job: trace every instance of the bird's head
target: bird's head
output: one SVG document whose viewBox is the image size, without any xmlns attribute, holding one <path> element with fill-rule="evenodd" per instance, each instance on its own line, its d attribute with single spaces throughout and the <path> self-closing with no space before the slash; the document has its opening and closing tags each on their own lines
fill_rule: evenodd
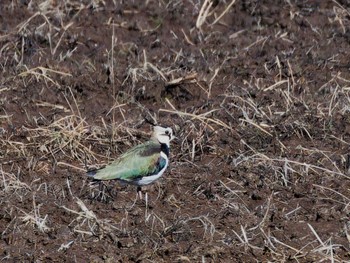
<svg viewBox="0 0 350 263">
<path fill-rule="evenodd" d="M 168 127 L 165 128 L 160 126 L 154 126 L 153 131 L 152 138 L 158 141 L 167 145 L 168 146 L 170 145 L 170 141 L 171 141 L 175 138 L 172 128 Z"/>
</svg>

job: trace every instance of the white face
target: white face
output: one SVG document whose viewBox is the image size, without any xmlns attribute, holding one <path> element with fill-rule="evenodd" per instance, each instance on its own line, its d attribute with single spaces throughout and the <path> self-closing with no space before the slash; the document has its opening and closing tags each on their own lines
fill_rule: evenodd
<svg viewBox="0 0 350 263">
<path fill-rule="evenodd" d="M 154 126 L 154 128 L 153 137 L 157 139 L 160 143 L 164 143 L 168 145 L 169 146 L 170 141 L 174 139 L 173 131 L 172 129 L 168 127 L 166 128 L 159 126 Z"/>
</svg>

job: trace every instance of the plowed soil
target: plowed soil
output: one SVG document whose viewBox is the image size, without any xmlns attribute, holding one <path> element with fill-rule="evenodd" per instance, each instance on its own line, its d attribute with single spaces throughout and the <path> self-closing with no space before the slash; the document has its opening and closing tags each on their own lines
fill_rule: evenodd
<svg viewBox="0 0 350 263">
<path fill-rule="evenodd" d="M 201 0 L 177 1 L 49 1 L 5 1 L 0 6 L 0 261 L 9 262 L 341 262 L 350 261 L 350 70 L 350 5 L 348 1 L 275 1 L 269 0 L 205 1 Z M 131 147 L 148 140 L 152 127 L 146 120 L 174 128 L 177 139 L 171 142 L 170 165 L 162 178 L 152 185 L 143 189 L 144 200 L 136 199 L 136 187 L 113 181 L 93 185 L 86 175 L 86 170 L 107 164 Z"/>
</svg>

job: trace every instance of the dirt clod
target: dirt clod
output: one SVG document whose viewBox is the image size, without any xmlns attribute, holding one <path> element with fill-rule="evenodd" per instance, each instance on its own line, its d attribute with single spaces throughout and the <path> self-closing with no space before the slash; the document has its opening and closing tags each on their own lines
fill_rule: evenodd
<svg viewBox="0 0 350 263">
<path fill-rule="evenodd" d="M 350 260 L 350 202 L 349 145 L 350 137 L 349 50 L 350 6 L 347 1 L 210 1 L 65 1 L 1 1 L 0 14 L 0 261 L 7 262 L 301 262 L 345 262 Z M 164 175 L 157 183 L 142 189 L 147 199 L 136 199 L 136 188 L 116 182 L 91 183 L 85 174 L 87 169 L 102 167 L 133 146 L 147 140 L 150 132 L 150 121 L 172 127 L 177 138 L 171 143 L 170 164 Z"/>
</svg>

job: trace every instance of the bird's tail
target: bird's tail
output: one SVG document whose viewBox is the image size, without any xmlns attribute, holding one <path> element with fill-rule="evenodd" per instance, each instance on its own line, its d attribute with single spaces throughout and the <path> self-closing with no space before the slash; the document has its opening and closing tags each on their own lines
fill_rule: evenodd
<svg viewBox="0 0 350 263">
<path fill-rule="evenodd" d="M 93 179 L 97 172 L 97 170 L 90 170 L 92 171 L 88 171 L 86 174 L 87 176 Z"/>
</svg>

